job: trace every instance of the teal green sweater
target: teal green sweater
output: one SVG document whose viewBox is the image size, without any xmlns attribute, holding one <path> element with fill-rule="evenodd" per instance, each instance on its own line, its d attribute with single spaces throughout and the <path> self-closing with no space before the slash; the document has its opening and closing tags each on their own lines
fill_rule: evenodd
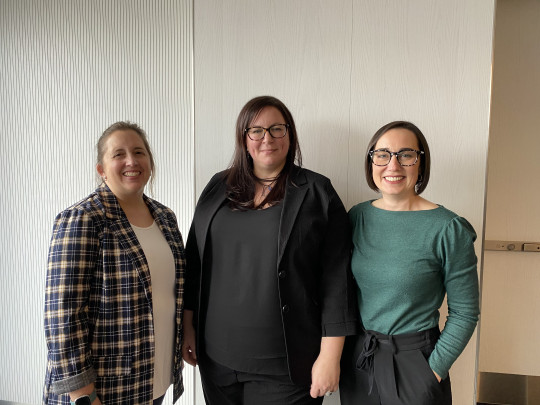
<svg viewBox="0 0 540 405">
<path fill-rule="evenodd" d="M 352 207 L 349 214 L 353 229 L 354 249 L 352 259 L 352 268 L 358 287 L 358 299 L 361 318 L 365 329 L 385 334 L 400 334 L 426 330 L 439 325 L 439 309 L 447 293 L 448 317 L 441 335 L 429 359 L 430 366 L 442 378 L 446 377 L 451 366 L 464 349 L 475 328 L 479 313 L 479 293 L 476 267 L 477 261 L 473 245 L 477 235 L 471 225 L 463 218 L 441 206 L 433 210 L 417 211 L 388 211 L 377 208 L 368 201 Z"/>
</svg>

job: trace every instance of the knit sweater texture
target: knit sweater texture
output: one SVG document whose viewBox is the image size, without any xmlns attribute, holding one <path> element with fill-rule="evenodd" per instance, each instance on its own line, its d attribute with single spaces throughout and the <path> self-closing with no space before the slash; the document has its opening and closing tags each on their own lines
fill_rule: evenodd
<svg viewBox="0 0 540 405">
<path fill-rule="evenodd" d="M 349 214 L 352 225 L 354 247 L 352 259 L 352 270 L 358 286 L 358 303 L 364 329 L 392 335 L 428 330 L 439 325 L 439 309 L 447 294 L 448 316 L 440 337 L 429 359 L 430 366 L 442 378 L 446 377 L 451 366 L 464 349 L 476 326 L 479 313 L 479 294 L 476 257 L 473 244 L 477 235 L 468 221 L 442 206 L 431 210 L 415 211 L 388 211 L 374 207 L 371 200 L 352 207 Z"/>
</svg>

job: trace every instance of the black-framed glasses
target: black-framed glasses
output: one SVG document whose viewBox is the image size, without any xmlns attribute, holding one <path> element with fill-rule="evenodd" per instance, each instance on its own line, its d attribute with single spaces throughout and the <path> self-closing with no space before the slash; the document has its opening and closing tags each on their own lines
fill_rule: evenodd
<svg viewBox="0 0 540 405">
<path fill-rule="evenodd" d="M 286 136 L 288 130 L 289 124 L 276 124 L 268 128 L 260 127 L 254 127 L 246 128 L 245 131 L 247 135 L 251 140 L 256 141 L 260 141 L 264 138 L 266 133 L 269 133 L 272 138 L 282 138 Z"/>
<path fill-rule="evenodd" d="M 370 151 L 369 155 L 373 164 L 377 166 L 385 166 L 389 164 L 391 160 L 392 156 L 396 156 L 398 163 L 402 166 L 412 166 L 416 164 L 420 155 L 424 154 L 425 152 L 411 149 L 403 149 L 397 152 L 391 152 L 386 149 L 377 149 L 379 150 Z"/>
</svg>

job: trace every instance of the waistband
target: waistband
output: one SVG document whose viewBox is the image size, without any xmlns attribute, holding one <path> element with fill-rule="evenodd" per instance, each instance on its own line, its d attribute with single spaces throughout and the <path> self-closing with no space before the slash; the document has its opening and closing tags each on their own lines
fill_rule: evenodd
<svg viewBox="0 0 540 405">
<path fill-rule="evenodd" d="M 386 352 L 390 351 L 394 354 L 400 351 L 415 350 L 436 342 L 441 334 L 437 326 L 428 330 L 406 334 L 392 335 L 387 335 L 368 330 L 364 330 L 364 334 L 363 349 L 356 362 L 356 368 L 367 371 L 369 375 L 369 395 L 372 391 L 374 376 L 374 367 L 373 362 L 375 353 L 379 350 Z"/>
<path fill-rule="evenodd" d="M 365 337 L 364 344 L 364 349 L 366 346 L 366 341 L 369 341 L 369 346 L 375 345 L 384 348 L 391 348 L 393 352 L 408 350 L 414 350 L 437 341 L 440 335 L 439 327 L 435 327 L 425 331 L 415 332 L 406 334 L 390 335 L 382 334 L 374 331 L 366 330 L 364 332 Z"/>
</svg>

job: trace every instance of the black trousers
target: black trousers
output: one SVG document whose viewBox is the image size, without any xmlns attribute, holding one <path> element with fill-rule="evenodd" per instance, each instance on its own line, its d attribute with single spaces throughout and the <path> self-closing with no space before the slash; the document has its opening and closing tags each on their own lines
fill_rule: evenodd
<svg viewBox="0 0 540 405">
<path fill-rule="evenodd" d="M 312 398 L 309 393 L 311 386 L 300 386 L 293 384 L 288 376 L 278 376 L 254 374 L 236 371 L 215 362 L 207 356 L 199 356 L 199 368 L 206 405 L 264 405 L 268 404 L 277 405 L 322 405 L 323 398 Z"/>
<path fill-rule="evenodd" d="M 340 397 L 342 405 L 452 405 L 450 378 L 448 377 L 439 383 L 436 378 L 427 361 L 440 335 L 438 328 L 434 328 L 427 331 L 415 333 L 389 336 L 367 331 L 360 335 L 347 337 L 341 361 Z"/>
</svg>

